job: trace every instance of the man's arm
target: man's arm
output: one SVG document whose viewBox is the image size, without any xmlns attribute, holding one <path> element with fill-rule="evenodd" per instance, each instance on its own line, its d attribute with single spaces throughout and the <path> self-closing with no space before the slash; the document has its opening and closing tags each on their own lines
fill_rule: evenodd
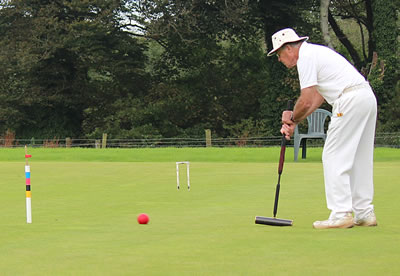
<svg viewBox="0 0 400 276">
<path fill-rule="evenodd" d="M 282 124 L 281 133 L 285 135 L 287 140 L 293 135 L 296 125 L 303 120 L 318 108 L 324 102 L 324 98 L 320 95 L 315 85 L 311 87 L 308 87 L 301 90 L 301 94 L 296 103 L 293 111 L 284 111 L 282 115 Z"/>
</svg>

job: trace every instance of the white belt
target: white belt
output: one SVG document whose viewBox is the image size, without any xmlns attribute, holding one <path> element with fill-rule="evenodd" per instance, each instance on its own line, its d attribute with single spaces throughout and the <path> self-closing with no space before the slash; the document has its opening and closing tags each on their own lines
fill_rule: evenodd
<svg viewBox="0 0 400 276">
<path fill-rule="evenodd" d="M 369 82 L 364 82 L 364 83 L 357 85 L 346 88 L 340 94 L 338 98 L 338 99 L 344 94 L 349 92 L 358 90 L 364 88 L 370 87 Z M 338 105 L 337 108 L 338 112 L 337 112 L 336 116 L 339 117 L 343 116 L 343 114 L 344 113 L 340 112 L 340 102 L 338 102 L 337 105 Z"/>
<path fill-rule="evenodd" d="M 367 82 L 357 85 L 346 88 L 345 88 L 341 94 L 343 94 L 353 91 L 358 90 L 360 89 L 369 87 L 369 83 Z"/>
</svg>

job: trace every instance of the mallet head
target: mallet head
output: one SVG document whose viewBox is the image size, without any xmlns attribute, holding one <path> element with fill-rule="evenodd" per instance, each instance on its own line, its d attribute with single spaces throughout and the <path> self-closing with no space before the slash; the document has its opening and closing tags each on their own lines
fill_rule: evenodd
<svg viewBox="0 0 400 276">
<path fill-rule="evenodd" d="M 292 226 L 293 224 L 293 220 L 283 219 L 273 218 L 257 216 L 255 218 L 255 222 L 256 224 L 260 224 L 274 226 Z"/>
</svg>

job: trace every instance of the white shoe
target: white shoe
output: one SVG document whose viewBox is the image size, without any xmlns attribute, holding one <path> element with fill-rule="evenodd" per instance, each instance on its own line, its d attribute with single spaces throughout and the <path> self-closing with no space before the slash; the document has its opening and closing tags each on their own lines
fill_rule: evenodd
<svg viewBox="0 0 400 276">
<path fill-rule="evenodd" d="M 360 226 L 377 226 L 377 223 L 376 216 L 372 210 L 368 215 L 361 219 L 355 219 L 354 221 L 355 225 Z"/>
<path fill-rule="evenodd" d="M 354 225 L 354 220 L 351 214 L 349 213 L 344 216 L 339 218 L 334 218 L 322 221 L 316 221 L 313 223 L 313 227 L 317 229 L 321 229 L 338 228 L 352 228 Z"/>
</svg>

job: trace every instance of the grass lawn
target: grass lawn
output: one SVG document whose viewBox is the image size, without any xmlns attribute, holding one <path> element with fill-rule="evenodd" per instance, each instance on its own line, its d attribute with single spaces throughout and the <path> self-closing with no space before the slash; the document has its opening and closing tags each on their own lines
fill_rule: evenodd
<svg viewBox="0 0 400 276">
<path fill-rule="evenodd" d="M 399 197 L 400 191 L 400 149 L 377 148 L 375 152 L 375 206 L 379 227 L 358 227 L 347 229 L 316 230 L 311 227 L 314 220 L 327 218 L 330 212 L 326 209 L 320 148 L 308 148 L 308 159 L 293 163 L 293 148 L 288 148 L 282 177 L 278 217 L 294 220 L 294 227 L 274 227 L 254 224 L 254 216 L 272 216 L 279 155 L 279 148 L 121 149 L 29 149 L 31 171 L 33 224 L 26 224 L 25 201 L 24 149 L 0 149 L 0 275 L 400 275 L 400 222 L 397 218 L 400 211 Z M 175 161 L 190 161 L 191 191 L 186 190 L 186 175 L 182 169 L 181 190 L 176 189 Z M 150 217 L 149 225 L 139 225 L 135 219 L 139 213 L 147 213 Z"/>
</svg>

